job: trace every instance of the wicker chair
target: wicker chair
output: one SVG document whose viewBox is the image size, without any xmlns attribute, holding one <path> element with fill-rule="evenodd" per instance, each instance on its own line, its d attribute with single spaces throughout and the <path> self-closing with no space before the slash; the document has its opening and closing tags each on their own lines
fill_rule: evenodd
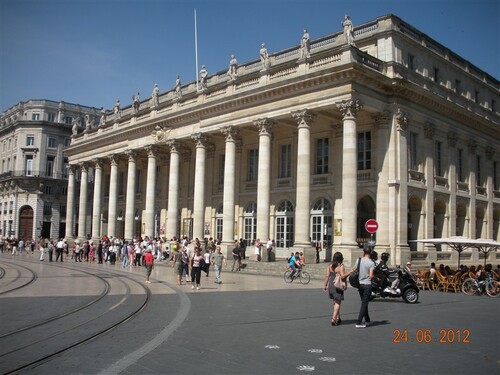
<svg viewBox="0 0 500 375">
<path fill-rule="evenodd" d="M 437 290 L 441 290 L 447 293 L 450 286 L 450 278 L 442 274 L 437 270 L 436 272 L 437 282 Z"/>
</svg>

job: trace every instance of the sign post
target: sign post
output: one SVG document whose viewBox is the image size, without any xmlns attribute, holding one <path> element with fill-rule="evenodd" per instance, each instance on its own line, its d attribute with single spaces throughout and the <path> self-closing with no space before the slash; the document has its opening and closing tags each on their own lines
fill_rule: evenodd
<svg viewBox="0 0 500 375">
<path fill-rule="evenodd" d="M 366 231 L 371 234 L 371 241 L 373 241 L 373 234 L 376 233 L 379 227 L 378 222 L 374 219 L 370 219 L 366 221 L 365 226 Z"/>
</svg>

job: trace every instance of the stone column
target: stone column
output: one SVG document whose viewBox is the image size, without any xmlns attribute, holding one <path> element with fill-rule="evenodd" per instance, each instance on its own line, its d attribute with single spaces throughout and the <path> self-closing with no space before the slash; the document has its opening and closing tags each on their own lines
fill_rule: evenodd
<svg viewBox="0 0 500 375">
<path fill-rule="evenodd" d="M 453 132 L 448 132 L 448 147 L 447 151 L 448 157 L 448 179 L 450 195 L 449 201 L 448 216 L 449 214 L 448 236 L 456 236 L 457 216 L 457 187 L 456 160 L 456 145 L 458 138 L 457 133 Z"/>
<path fill-rule="evenodd" d="M 205 206 L 205 186 L 206 182 L 205 178 L 206 164 L 206 159 L 207 137 L 201 133 L 197 133 L 191 136 L 196 145 L 196 154 L 195 177 L 194 192 L 193 215 L 193 238 L 199 238 L 200 240 L 204 238 Z"/>
<path fill-rule="evenodd" d="M 425 231 L 424 238 L 434 238 L 434 227 L 435 223 L 434 218 L 434 163 L 435 146 L 434 143 L 435 125 L 427 121 L 424 125 L 424 148 L 425 162 L 424 173 L 426 181 L 426 186 L 425 213 L 426 211 Z M 425 244 L 425 246 L 434 247 L 434 245 Z"/>
<path fill-rule="evenodd" d="M 74 165 L 69 165 L 68 172 L 68 187 L 67 200 L 66 217 L 66 221 L 65 238 L 73 240 L 74 234 L 74 218 L 75 196 L 75 169 Z"/>
<path fill-rule="evenodd" d="M 166 229 L 166 237 L 169 238 L 180 235 L 177 232 L 178 222 L 177 224 L 178 216 L 178 206 L 179 184 L 180 153 L 180 145 L 178 141 L 174 139 L 170 139 L 165 142 L 170 148 L 170 161 L 168 199 L 168 205 Z"/>
<path fill-rule="evenodd" d="M 231 126 L 227 126 L 220 130 L 225 135 L 225 153 L 224 176 L 223 208 L 223 233 L 222 240 L 228 247 L 234 242 L 235 198 L 235 184 L 236 162 L 236 147 L 238 130 Z"/>
<path fill-rule="evenodd" d="M 88 181 L 88 164 L 84 163 L 80 164 L 81 172 L 79 206 L 78 231 L 78 237 L 81 241 L 86 240 L 86 234 L 87 236 L 86 227 L 87 201 Z"/>
<path fill-rule="evenodd" d="M 298 125 L 297 165 L 296 184 L 296 197 L 295 220 L 295 238 L 294 247 L 311 247 L 310 234 L 310 191 L 311 175 L 310 168 L 311 164 L 310 145 L 310 128 L 312 121 L 312 115 L 309 110 L 305 109 L 296 112 L 292 112 L 292 116 L 296 121 Z"/>
<path fill-rule="evenodd" d="M 155 146 L 152 145 L 145 147 L 148 157 L 147 173 L 146 192 L 146 198 L 144 216 L 145 231 L 144 235 L 150 238 L 154 237 L 155 233 L 155 203 L 156 181 L 156 154 L 157 150 Z"/>
<path fill-rule="evenodd" d="M 494 239 L 493 212 L 494 183 L 493 179 L 494 167 L 493 159 L 495 152 L 492 146 L 488 146 L 485 151 L 486 157 L 485 170 L 492 172 L 486 174 L 486 186 L 487 202 L 487 207 L 485 215 L 486 227 L 486 231 L 482 231 L 485 235 L 482 236 L 490 239 Z"/>
<path fill-rule="evenodd" d="M 108 204 L 108 231 L 107 235 L 110 237 L 116 237 L 116 218 L 117 204 L 118 182 L 118 159 L 116 155 L 110 155 L 109 158 L 111 164 L 110 173 L 109 201 Z"/>
<path fill-rule="evenodd" d="M 256 237 L 265 242 L 269 238 L 270 224 L 270 197 L 271 175 L 270 171 L 271 165 L 271 152 L 272 132 L 273 122 L 269 119 L 265 118 L 254 121 L 254 125 L 259 128 L 259 148 L 257 198 L 257 232 Z M 262 258 L 267 259 L 267 257 Z"/>
<path fill-rule="evenodd" d="M 378 253 L 386 252 L 390 252 L 389 237 L 389 230 L 390 226 L 389 221 L 390 214 L 389 201 L 389 187 L 388 183 L 389 179 L 390 157 L 389 149 L 390 137 L 390 127 L 391 117 L 389 112 L 384 111 L 378 113 L 373 116 L 376 126 L 376 137 L 377 141 L 376 152 L 376 157 L 377 163 L 375 171 L 378 175 L 377 182 L 376 207 L 376 219 L 379 225 L 379 228 L 376 234 L 376 244 Z"/>
<path fill-rule="evenodd" d="M 101 159 L 94 159 L 94 168 L 95 172 L 94 181 L 93 207 L 92 214 L 92 241 L 98 241 L 101 236 L 101 199 L 102 179 L 103 165 Z"/>
<path fill-rule="evenodd" d="M 124 238 L 125 240 L 129 240 L 133 239 L 134 235 L 135 198 L 136 182 L 136 151 L 130 150 L 125 153 L 128 157 L 128 165 L 126 199 L 125 217 Z"/>
<path fill-rule="evenodd" d="M 469 139 L 468 145 L 469 157 L 469 187 L 470 191 L 469 212 L 469 238 L 477 238 L 476 227 L 476 203 L 477 187 L 476 164 L 476 160 L 477 142 L 473 139 Z"/>
<path fill-rule="evenodd" d="M 407 235 L 408 219 L 408 159 L 407 140 L 408 116 L 399 109 L 398 109 L 395 115 L 396 129 L 397 129 L 396 138 L 396 179 L 393 186 L 395 188 L 394 192 L 395 202 L 394 212 L 395 224 L 395 236 L 396 248 L 394 249 L 393 258 L 396 264 L 405 264 L 410 258 Z"/>
<path fill-rule="evenodd" d="M 356 118 L 357 112 L 361 109 L 361 105 L 358 100 L 347 100 L 337 104 L 338 109 L 341 111 L 343 118 L 343 162 L 342 185 L 342 238 L 341 242 L 342 246 L 357 247 L 356 237 L 357 231 L 357 139 Z"/>
</svg>

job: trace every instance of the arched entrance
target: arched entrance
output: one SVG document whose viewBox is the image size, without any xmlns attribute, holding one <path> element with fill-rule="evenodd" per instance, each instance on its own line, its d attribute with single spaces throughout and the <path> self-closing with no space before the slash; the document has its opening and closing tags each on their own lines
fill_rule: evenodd
<svg viewBox="0 0 500 375">
<path fill-rule="evenodd" d="M 24 240 L 32 238 L 33 234 L 33 211 L 32 207 L 28 206 L 24 206 L 20 209 L 19 222 L 19 230 L 18 234 L 19 238 Z"/>
<path fill-rule="evenodd" d="M 410 250 L 415 251 L 417 250 L 417 243 L 412 241 L 418 239 L 418 235 L 420 227 L 423 223 L 421 223 L 422 199 L 418 196 L 414 195 L 410 197 L 408 204 L 408 231 L 407 236 Z"/>
<path fill-rule="evenodd" d="M 376 218 L 375 207 L 375 203 L 373 199 L 369 196 L 364 196 L 359 202 L 357 208 L 357 242 L 362 243 L 366 242 L 371 239 L 371 235 L 366 231 L 365 224 L 367 220 Z"/>
<path fill-rule="evenodd" d="M 276 238 L 275 238 L 277 250 L 276 256 L 282 257 L 283 255 L 288 256 L 286 249 L 294 245 L 294 209 L 293 205 L 289 200 L 281 201 L 276 210 L 275 227 Z M 278 254 L 278 248 L 283 250 Z M 262 239 L 262 241 L 267 241 L 267 239 Z"/>
<path fill-rule="evenodd" d="M 323 255 L 326 260 L 330 260 L 331 248 L 333 241 L 333 229 L 332 225 L 333 221 L 333 210 L 331 202 L 325 198 L 319 198 L 314 204 L 311 211 L 311 219 L 310 226 L 311 240 L 315 245 L 318 241 L 321 245 L 321 249 L 324 250 Z"/>
</svg>

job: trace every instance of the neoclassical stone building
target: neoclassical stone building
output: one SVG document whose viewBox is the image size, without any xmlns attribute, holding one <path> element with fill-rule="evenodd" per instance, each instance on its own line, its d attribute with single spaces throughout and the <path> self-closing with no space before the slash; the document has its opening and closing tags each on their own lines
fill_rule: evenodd
<svg viewBox="0 0 500 375">
<path fill-rule="evenodd" d="M 499 81 L 395 16 L 389 15 L 355 27 L 353 34 L 338 32 L 270 55 L 261 49 L 260 58 L 208 76 L 199 83 L 180 85 L 140 103 L 110 113 L 100 126 L 75 135 L 67 152 L 70 164 L 66 224 L 79 237 L 99 238 L 103 234 L 131 238 L 136 235 L 171 237 L 175 235 L 219 238 L 228 248 L 235 238 L 275 240 L 277 257 L 284 257 L 295 249 L 304 249 L 307 255 L 313 253 L 310 242 L 322 240 L 327 248 L 322 254 L 328 259 L 333 251 L 342 250 L 349 264 L 359 253 L 358 244 L 370 237 L 363 226 L 367 219 L 376 218 L 380 226 L 376 236 L 377 250 L 390 252 L 392 261 L 398 264 L 410 258 L 417 260 L 451 260 L 452 252 L 410 242 L 415 239 L 456 235 L 499 239 L 500 203 L 500 148 Z"/>
<path fill-rule="evenodd" d="M 68 103 L 45 100 L 29 100 L 17 104 L 6 110 L 0 118 L 0 236 L 37 239 L 41 235 L 47 238 L 65 237 L 66 224 L 67 182 L 69 162 L 62 149 L 70 145 L 72 128 L 81 129 L 99 120 L 99 111 L 95 108 Z"/>
</svg>

